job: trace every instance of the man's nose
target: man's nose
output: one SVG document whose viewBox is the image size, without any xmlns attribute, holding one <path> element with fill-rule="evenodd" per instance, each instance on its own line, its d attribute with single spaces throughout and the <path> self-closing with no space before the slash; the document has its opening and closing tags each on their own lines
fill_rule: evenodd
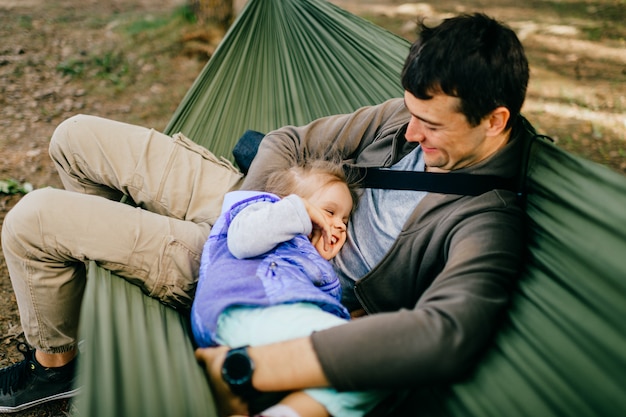
<svg viewBox="0 0 626 417">
<path fill-rule="evenodd" d="M 421 143 L 424 138 L 422 127 L 420 121 L 416 119 L 412 119 L 407 127 L 405 135 L 405 139 L 409 142 L 416 142 Z"/>
</svg>

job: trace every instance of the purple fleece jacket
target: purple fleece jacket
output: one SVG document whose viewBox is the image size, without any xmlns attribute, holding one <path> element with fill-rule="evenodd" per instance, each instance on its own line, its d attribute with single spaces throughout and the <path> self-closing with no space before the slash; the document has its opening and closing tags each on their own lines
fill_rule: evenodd
<svg viewBox="0 0 626 417">
<path fill-rule="evenodd" d="M 302 302 L 310 302 L 320 306 L 324 310 L 343 318 L 349 319 L 349 314 L 339 301 L 341 297 L 341 289 L 339 281 L 330 263 L 321 257 L 305 235 L 299 234 L 281 243 L 262 255 L 241 259 L 234 257 L 229 250 L 227 240 L 229 227 L 234 218 L 244 209 L 253 204 L 263 202 L 278 202 L 279 198 L 273 194 L 257 192 L 235 191 L 226 196 L 222 214 L 215 224 L 204 247 L 201 262 L 198 285 L 191 312 L 191 323 L 193 334 L 197 344 L 202 347 L 216 345 L 215 336 L 218 318 L 225 309 L 235 306 L 254 306 L 261 307 L 279 304 Z"/>
</svg>

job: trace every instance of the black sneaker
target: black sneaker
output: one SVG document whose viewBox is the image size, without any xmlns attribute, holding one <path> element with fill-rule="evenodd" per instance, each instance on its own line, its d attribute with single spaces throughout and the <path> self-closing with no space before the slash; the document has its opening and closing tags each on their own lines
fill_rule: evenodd
<svg viewBox="0 0 626 417">
<path fill-rule="evenodd" d="M 0 414 L 16 412 L 53 400 L 74 397 L 80 390 L 73 388 L 76 359 L 64 366 L 57 368 L 45 368 L 36 361 L 34 356 L 35 350 L 29 348 L 24 342 L 18 345 L 18 350 L 24 354 L 25 360 L 10 366 L 0 369 Z"/>
</svg>

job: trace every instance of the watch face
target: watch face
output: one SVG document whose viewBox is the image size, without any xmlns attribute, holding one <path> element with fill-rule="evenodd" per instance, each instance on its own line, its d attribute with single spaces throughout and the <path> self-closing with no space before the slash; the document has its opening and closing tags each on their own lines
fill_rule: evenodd
<svg viewBox="0 0 626 417">
<path fill-rule="evenodd" d="M 226 359 L 224 366 L 225 376 L 231 384 L 240 384 L 249 380 L 252 372 L 252 366 L 251 362 L 245 353 L 239 352 L 232 352 Z"/>
</svg>

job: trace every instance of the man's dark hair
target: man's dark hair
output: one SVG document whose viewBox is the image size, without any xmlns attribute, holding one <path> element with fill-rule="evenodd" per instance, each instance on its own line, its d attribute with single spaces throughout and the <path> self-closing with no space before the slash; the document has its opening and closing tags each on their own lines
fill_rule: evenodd
<svg viewBox="0 0 626 417">
<path fill-rule="evenodd" d="M 411 47 L 402 72 L 402 84 L 404 89 L 420 99 L 425 100 L 432 98 L 434 94 L 441 93 L 459 98 L 461 102 L 460 110 L 472 126 L 478 125 L 482 119 L 497 107 L 504 106 L 510 111 L 511 116 L 506 127 L 510 128 L 518 116 L 525 98 L 529 75 L 528 62 L 521 44 L 514 31 L 486 15 L 477 13 L 446 19 L 436 27 L 428 27 L 421 20 L 418 39 Z"/>
</svg>

